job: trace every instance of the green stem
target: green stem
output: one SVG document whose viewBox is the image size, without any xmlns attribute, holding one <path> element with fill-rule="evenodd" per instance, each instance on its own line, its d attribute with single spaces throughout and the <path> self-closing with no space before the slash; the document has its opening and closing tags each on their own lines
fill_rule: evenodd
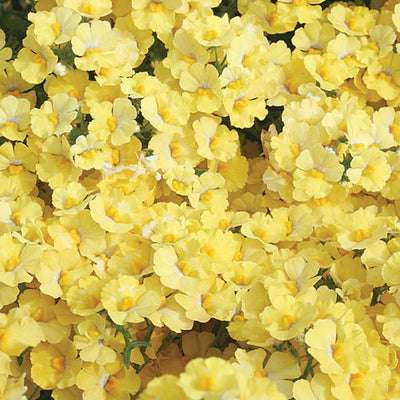
<svg viewBox="0 0 400 400">
<path fill-rule="evenodd" d="M 309 373 L 311 373 L 312 369 L 311 365 L 312 367 L 313 358 L 310 356 L 308 360 L 307 364 L 304 371 L 302 375 L 299 379 L 306 379 Z"/>
<path fill-rule="evenodd" d="M 144 339 L 142 340 L 145 342 L 150 342 L 150 339 L 155 327 L 153 324 L 149 324 L 148 327 L 146 335 Z M 141 349 L 142 354 L 144 354 L 147 348 L 143 347 Z"/>
<path fill-rule="evenodd" d="M 175 339 L 176 335 L 175 335 L 170 332 L 169 332 L 166 337 L 163 343 L 157 351 L 156 354 L 157 355 L 170 343 Z"/>
<path fill-rule="evenodd" d="M 216 336 L 215 340 L 212 346 L 213 347 L 219 347 L 219 343 L 222 335 L 227 325 L 227 323 L 225 322 L 221 322 L 220 320 L 220 324 L 218 328 L 218 332 Z"/>
<path fill-rule="evenodd" d="M 39 386 L 37 386 L 33 393 L 32 393 L 28 399 L 29 400 L 33 400 L 34 396 L 35 396 L 39 389 Z"/>
</svg>

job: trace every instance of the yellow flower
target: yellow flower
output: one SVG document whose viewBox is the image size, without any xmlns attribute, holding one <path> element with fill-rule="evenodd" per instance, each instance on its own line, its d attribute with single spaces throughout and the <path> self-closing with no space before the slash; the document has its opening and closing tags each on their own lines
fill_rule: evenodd
<svg viewBox="0 0 400 400">
<path fill-rule="evenodd" d="M 70 132 L 72 128 L 72 121 L 76 118 L 78 105 L 77 101 L 75 98 L 63 93 L 59 93 L 52 97 L 51 101 L 45 101 L 39 109 L 35 108 L 31 110 L 31 124 L 32 130 L 38 137 L 46 138 L 52 135 L 55 135 L 59 137 L 64 133 Z"/>
<path fill-rule="evenodd" d="M 83 368 L 78 373 L 76 381 L 77 386 L 84 391 L 83 396 L 84 400 L 97 400 L 102 399 L 106 400 L 127 399 L 138 391 L 140 387 L 140 379 L 132 367 L 128 371 L 123 364 L 122 359 L 118 358 L 114 362 L 103 365 L 99 365 L 95 363 L 90 363 L 84 364 Z"/>
<path fill-rule="evenodd" d="M 290 172 L 296 169 L 296 160 L 302 151 L 318 144 L 322 138 L 320 132 L 305 122 L 297 123 L 292 120 L 285 121 L 285 128 L 281 134 L 273 136 L 270 141 L 270 145 L 272 150 L 269 155 L 271 162 L 277 163 L 280 169 Z"/>
<path fill-rule="evenodd" d="M 373 62 L 377 55 L 380 59 L 381 58 L 386 56 L 393 51 L 393 45 L 396 36 L 394 32 L 393 27 L 387 25 L 379 24 L 372 27 L 369 31 L 369 38 L 364 37 L 360 37 L 362 45 L 361 51 L 357 54 L 357 58 L 365 65 L 368 66 L 369 63 Z"/>
<path fill-rule="evenodd" d="M 36 185 L 36 177 L 34 173 L 37 160 L 37 156 L 35 152 L 33 152 L 24 144 L 19 142 L 15 143 L 14 148 L 11 142 L 7 142 L 0 146 L 0 170 L 4 170 L 4 175 L 11 178 L 9 183 L 16 186 L 21 194 L 26 194 L 31 192 Z"/>
<path fill-rule="evenodd" d="M 179 83 L 180 86 L 184 91 L 182 95 L 183 99 L 188 102 L 195 111 L 210 113 L 217 111 L 221 105 L 221 84 L 219 80 L 219 75 L 217 70 L 213 65 L 209 64 L 204 65 L 198 62 L 188 66 L 187 70 L 183 71 L 180 76 Z"/>
<path fill-rule="evenodd" d="M 386 149 L 397 146 L 396 138 L 394 134 L 394 129 L 390 127 L 395 123 L 396 114 L 395 110 L 391 107 L 383 107 L 373 113 L 373 124 L 372 126 L 374 138 L 374 143 L 381 149 Z M 389 154 L 389 160 L 394 158 Z"/>
<path fill-rule="evenodd" d="M 178 399 L 183 400 L 189 400 L 192 398 L 187 396 L 183 390 L 178 384 L 178 377 L 174 375 L 168 374 L 163 374 L 162 376 L 153 378 L 148 384 L 143 392 L 140 393 L 138 400 L 158 400 L 161 396 L 165 400 L 174 400 Z"/>
<path fill-rule="evenodd" d="M 195 39 L 192 32 L 188 30 L 179 29 L 175 34 L 173 40 L 173 47 L 169 49 L 167 56 L 162 60 L 162 64 L 167 68 L 171 70 L 172 75 L 176 78 L 179 79 L 182 73 L 195 63 L 199 63 L 206 65 L 210 58 L 210 53 L 205 50 Z"/>
<path fill-rule="evenodd" d="M 118 278 L 122 275 L 132 275 L 138 278 L 151 272 L 151 260 L 154 252 L 151 246 L 151 242 L 141 237 L 136 237 L 126 236 L 126 239 L 119 243 L 118 248 L 108 261 L 107 270 L 111 277 Z"/>
<path fill-rule="evenodd" d="M 21 195 L 14 201 L 10 201 L 8 202 L 4 201 L 0 203 L 0 233 L 6 233 L 14 231 L 20 231 L 27 225 L 38 222 L 43 212 L 42 208 L 32 197 L 25 195 Z"/>
<path fill-rule="evenodd" d="M 201 305 L 202 307 L 210 317 L 222 321 L 230 321 L 236 312 L 236 301 L 234 289 L 234 285 L 230 282 L 225 282 L 221 279 L 217 279 L 212 287 L 205 293 L 201 294 Z M 187 304 L 181 295 L 177 294 L 176 299 L 187 311 L 186 315 L 190 318 L 195 316 L 191 309 L 187 307 Z M 192 319 L 196 320 L 198 319 L 194 318 Z"/>
<path fill-rule="evenodd" d="M 181 305 L 186 311 L 186 317 L 193 321 L 196 321 L 204 323 L 208 322 L 211 318 L 210 314 L 208 313 L 206 309 L 212 302 L 213 298 L 213 294 L 208 295 L 216 280 L 215 275 L 211 273 L 203 279 L 197 279 L 197 285 L 192 288 L 181 288 L 186 293 L 179 293 L 175 294 L 175 298 L 179 305 Z M 231 303 L 225 303 L 225 307 L 220 308 L 219 312 L 225 314 L 226 320 L 230 320 L 232 316 L 232 309 L 235 305 Z M 232 300 L 231 292 L 230 294 L 228 290 L 229 299 Z"/>
<path fill-rule="evenodd" d="M 271 301 L 281 295 L 289 295 L 294 297 L 300 301 L 305 301 L 314 297 L 316 293 L 313 285 L 321 278 L 317 275 L 319 270 L 320 264 L 313 260 L 305 261 L 301 256 L 296 256 L 284 262 L 284 267 L 277 270 L 264 279 L 264 283 L 270 297 Z"/>
<path fill-rule="evenodd" d="M 389 259 L 383 264 L 382 269 L 382 276 L 385 282 L 389 285 L 396 286 L 400 285 L 400 272 L 398 266 L 398 262 L 400 258 L 400 252 L 396 251 L 395 253 L 391 255 Z"/>
<path fill-rule="evenodd" d="M 34 107 L 36 104 L 36 95 L 34 90 L 31 90 L 34 85 L 27 82 L 21 77 L 20 73 L 17 72 L 11 63 L 8 63 L 4 71 L 0 71 L 0 91 L 1 97 L 5 97 L 8 95 L 12 95 L 18 98 L 25 98 L 29 100 L 31 107 Z"/>
<path fill-rule="evenodd" d="M 226 162 L 218 160 L 212 160 L 208 162 L 209 170 L 220 174 L 224 177 L 225 181 L 225 186 L 228 192 L 235 192 L 241 189 L 245 186 L 247 182 L 249 166 L 246 157 L 237 155 Z"/>
<path fill-rule="evenodd" d="M 112 0 L 97 1 L 99 0 L 64 0 L 63 6 L 73 10 L 77 12 L 84 17 L 97 20 L 98 18 L 106 16 L 112 12 Z"/>
<path fill-rule="evenodd" d="M 86 135 L 88 136 L 81 135 L 77 137 L 75 144 L 71 146 L 70 150 L 70 154 L 73 158 L 75 166 L 81 168 L 85 170 L 96 169 L 102 169 L 105 159 L 105 155 L 102 151 L 103 146 L 105 145 L 105 141 L 101 141 L 95 136 L 91 134 Z"/>
<path fill-rule="evenodd" d="M 135 213 L 138 208 L 138 204 L 134 195 L 129 196 L 125 196 L 121 190 L 117 189 L 109 189 L 109 191 L 103 194 L 98 195 L 90 201 L 89 206 L 92 217 L 104 230 L 115 233 L 125 233 L 133 228 Z"/>
<path fill-rule="evenodd" d="M 65 189 L 61 187 L 55 189 L 52 194 L 52 202 L 54 206 L 59 210 L 54 210 L 54 215 L 75 214 L 82 210 L 86 207 L 89 202 L 91 198 L 87 196 L 87 191 L 80 183 L 76 182 L 71 182 L 66 185 Z"/>
<path fill-rule="evenodd" d="M 183 165 L 179 165 L 175 167 L 169 169 L 163 176 L 166 181 L 167 185 L 175 192 L 180 195 L 187 196 L 192 192 L 192 187 L 195 180 L 195 172 L 193 168 L 188 164 Z"/>
<path fill-rule="evenodd" d="M 36 166 L 37 174 L 40 180 L 49 184 L 50 188 L 54 189 L 58 187 L 64 187 L 69 182 L 78 180 L 78 179 L 82 172 L 82 169 L 74 165 L 70 156 L 69 150 L 70 148 L 67 140 L 65 136 L 58 138 L 55 136 L 50 136 L 45 142 L 42 147 L 42 150 L 39 155 L 39 160 Z"/>
<path fill-rule="evenodd" d="M 283 295 L 275 298 L 272 306 L 268 306 L 260 313 L 259 317 L 266 330 L 274 337 L 279 340 L 286 340 L 291 339 L 302 333 L 312 323 L 316 311 L 315 307 L 312 303 L 306 302 L 298 301 L 289 295 Z"/>
<path fill-rule="evenodd" d="M 194 167 L 199 164 L 201 158 L 197 151 L 197 145 L 191 128 L 185 127 L 182 133 L 176 132 L 160 132 L 152 136 L 148 145 L 149 149 L 153 150 L 153 155 L 156 156 L 156 165 L 166 173 L 178 165 L 188 164 Z"/>
<path fill-rule="evenodd" d="M 103 308 L 101 301 L 101 292 L 104 285 L 104 281 L 95 276 L 81 277 L 72 288 L 70 288 L 66 294 L 67 303 L 72 312 L 77 315 L 86 316 L 94 314 Z"/>
<path fill-rule="evenodd" d="M 10 140 L 17 140 L 22 141 L 26 137 L 29 121 L 30 104 L 28 100 L 23 98 L 19 98 L 12 96 L 8 96 L 0 99 L 0 135 Z"/>
<path fill-rule="evenodd" d="M 177 92 L 173 90 L 168 90 L 157 94 L 155 97 L 151 95 L 142 99 L 141 104 L 141 111 L 143 115 L 154 127 L 162 132 L 171 133 L 181 132 L 189 117 L 189 105 L 185 103 L 181 95 Z"/>
<path fill-rule="evenodd" d="M 227 195 L 227 191 L 224 187 L 224 179 L 222 175 L 217 173 L 213 173 L 209 171 L 205 171 L 193 184 L 193 191 L 188 197 L 191 205 L 196 208 L 213 210 L 226 209 L 228 204 Z"/>
<path fill-rule="evenodd" d="M 40 45 L 48 45 L 65 43 L 69 41 L 76 30 L 82 18 L 75 12 L 64 2 L 64 7 L 56 7 L 50 11 L 39 11 L 35 13 L 28 13 L 28 20 L 34 23 L 34 33 Z"/>
<path fill-rule="evenodd" d="M 162 91 L 168 90 L 168 86 L 160 81 L 157 77 L 149 75 L 147 72 L 139 72 L 129 78 L 123 77 L 121 79 L 121 91 L 133 99 L 140 99 L 147 96 L 151 95 L 155 95 Z"/>
<path fill-rule="evenodd" d="M 73 341 L 76 348 L 81 351 L 79 353 L 80 358 L 84 361 L 93 363 L 94 362 L 100 365 L 112 363 L 116 360 L 116 353 L 112 348 L 105 345 L 104 343 L 108 341 L 111 334 L 111 330 L 107 328 L 105 319 L 97 314 L 93 314 L 77 325 L 77 332 L 79 333 L 74 336 Z"/>
<path fill-rule="evenodd" d="M 38 245 L 34 244 L 24 244 L 12 237 L 10 233 L 6 233 L 0 237 L 4 246 L 0 250 L 0 281 L 10 286 L 16 286 L 20 283 L 32 281 L 33 277 L 40 269 L 40 262 L 42 251 Z"/>
<path fill-rule="evenodd" d="M 199 244 L 197 240 L 189 239 L 175 245 L 165 245 L 157 249 L 154 254 L 154 263 L 153 267 L 154 271 L 160 278 L 162 284 L 167 287 L 173 289 L 179 289 L 184 292 L 195 288 L 199 279 L 207 276 L 205 271 L 202 270 L 200 260 L 196 256 L 199 251 Z"/>
<path fill-rule="evenodd" d="M 322 55 L 314 54 L 306 55 L 304 59 L 304 65 L 313 78 L 319 83 L 322 89 L 327 90 L 333 90 L 338 89 L 349 75 L 349 70 L 347 64 L 343 59 L 339 59 L 329 52 Z"/>
<path fill-rule="evenodd" d="M 210 15 L 203 18 L 199 18 L 189 25 L 190 30 L 197 42 L 206 47 L 216 47 L 228 44 L 234 37 L 234 32 L 230 26 L 228 14 L 224 14 L 221 18 L 215 15 Z M 185 30 L 185 22 L 183 27 Z"/>
<path fill-rule="evenodd" d="M 293 195 L 294 199 L 301 201 L 307 200 L 312 197 L 317 198 L 322 198 L 328 195 L 333 187 L 332 183 L 337 182 L 341 179 L 344 171 L 343 165 L 339 163 L 339 158 L 333 153 L 327 151 L 320 145 L 316 145 L 307 150 L 302 151 L 296 160 L 296 166 L 298 167 L 293 174 L 293 184 L 295 188 Z"/>
<path fill-rule="evenodd" d="M 254 125 L 254 119 L 257 118 L 260 120 L 264 119 L 268 113 L 268 111 L 266 107 L 264 98 L 252 98 L 248 96 L 244 93 L 242 93 L 233 99 L 223 99 L 223 104 L 228 114 L 230 119 L 230 123 L 235 127 L 240 128 L 249 128 Z"/>
<path fill-rule="evenodd" d="M 178 384 L 184 391 L 189 398 L 196 400 L 204 399 L 209 400 L 219 397 L 237 398 L 239 392 L 236 377 L 235 371 L 230 363 L 222 358 L 211 357 L 206 359 L 200 358 L 192 360 L 186 365 L 185 372 L 180 374 Z"/>
<path fill-rule="evenodd" d="M 369 245 L 387 236 L 388 228 L 384 220 L 375 214 L 377 211 L 375 206 L 371 206 L 364 208 L 360 208 L 354 212 L 342 216 L 338 222 L 337 239 L 342 247 L 347 250 L 360 249 L 366 248 Z"/>
<path fill-rule="evenodd" d="M 369 63 L 367 70 L 362 77 L 362 79 L 368 89 L 374 90 L 382 97 L 387 100 L 397 101 L 395 105 L 397 108 L 398 99 L 400 95 L 400 75 L 399 71 L 400 59 L 400 54 L 390 52 L 389 54 L 384 57 L 375 60 Z"/>
<path fill-rule="evenodd" d="M 342 4 L 337 4 L 331 8 L 327 16 L 328 20 L 330 21 L 334 28 L 350 36 L 357 36 L 368 35 L 369 29 L 375 25 L 378 14 L 378 10 L 371 10 L 366 7 L 358 6 L 345 6 Z"/>
<path fill-rule="evenodd" d="M 313 377 L 310 382 L 304 379 L 300 379 L 294 382 L 293 389 L 293 397 L 297 400 L 336 400 L 331 393 L 332 382 L 328 375 L 318 372 Z"/>
<path fill-rule="evenodd" d="M 240 95 L 243 92 L 248 92 L 248 91 L 252 94 L 254 92 L 258 94 L 258 91 L 253 87 L 258 86 L 251 80 L 252 74 L 247 68 L 243 68 L 238 66 L 229 66 L 225 67 L 219 77 L 221 83 L 223 102 L 225 98 L 233 99 Z M 241 55 L 238 55 L 239 60 Z M 250 85 L 255 84 L 252 86 Z"/>
<path fill-rule="evenodd" d="M 101 300 L 104 306 L 113 322 L 119 325 L 129 322 L 136 323 L 144 321 L 144 317 L 148 316 L 157 309 L 160 303 L 160 294 L 154 291 L 147 291 L 145 285 L 139 283 L 137 279 L 132 276 L 123 275 L 117 279 L 108 281 L 104 286 L 101 295 Z"/>
<path fill-rule="evenodd" d="M 275 248 L 271 243 L 276 243 L 280 241 L 285 239 L 286 233 L 286 224 L 284 224 L 277 218 L 273 218 L 265 213 L 261 212 L 255 212 L 251 217 L 251 219 L 243 224 L 241 228 L 241 233 L 246 237 L 252 239 L 256 239 L 265 246 L 266 250 L 271 250 Z"/>
<path fill-rule="evenodd" d="M 228 68 L 237 68 L 249 72 L 251 77 L 254 79 L 264 75 L 265 72 L 268 68 L 270 59 L 268 59 L 268 47 L 260 35 L 255 35 L 253 31 L 251 34 L 247 33 L 234 38 L 226 52 L 226 57 L 228 64 Z M 255 92 L 250 94 L 259 94 L 267 92 L 260 92 L 261 87 L 256 89 L 255 85 L 252 87 Z M 238 86 L 239 82 L 231 86 Z M 242 87 L 242 93 L 246 87 Z"/>
<path fill-rule="evenodd" d="M 368 191 L 377 192 L 381 190 L 385 185 L 386 181 L 391 177 L 391 169 L 387 159 L 387 154 L 374 147 L 365 150 L 351 160 L 350 168 L 346 172 L 346 174 L 349 178 L 351 183 L 360 185 Z"/>
<path fill-rule="evenodd" d="M 90 97 L 89 95 L 90 91 L 87 95 L 84 96 L 84 93 L 89 84 L 89 80 L 88 73 L 77 69 L 73 69 L 68 71 L 65 75 L 61 76 L 55 75 L 49 75 L 44 84 L 44 88 L 46 92 L 50 98 L 59 93 L 64 93 L 68 95 L 77 99 L 78 103 L 81 107 L 83 113 L 89 113 L 89 111 L 84 103 L 82 102 L 85 96 L 85 101 L 88 102 Z"/>
<path fill-rule="evenodd" d="M 135 132 L 137 125 L 135 118 L 137 114 L 135 108 L 128 99 L 122 98 L 116 98 L 113 104 L 109 102 L 96 103 L 91 109 L 91 114 L 93 118 L 88 127 L 89 133 L 95 136 L 100 140 L 107 140 L 110 136 L 112 145 L 117 146 L 128 143 L 131 135 Z"/>
<path fill-rule="evenodd" d="M 247 13 L 254 17 L 255 23 L 263 28 L 263 30 L 269 34 L 275 34 L 293 31 L 297 22 L 296 16 L 292 13 L 289 5 L 282 2 L 275 4 L 271 2 L 266 3 L 260 0 L 256 0 L 256 1 L 249 3 Z"/>
<path fill-rule="evenodd" d="M 183 0 L 163 0 L 159 1 L 147 0 L 137 0 L 132 6 L 131 17 L 137 27 L 142 30 L 151 28 L 150 29 L 158 33 L 162 33 L 171 30 L 175 23 L 175 16 L 177 12 L 185 12 L 187 5 Z"/>
<path fill-rule="evenodd" d="M 52 51 L 48 46 L 41 46 L 33 36 L 33 25 L 31 25 L 32 29 L 29 28 L 27 37 L 23 41 L 24 47 L 18 53 L 17 57 L 14 61 L 13 65 L 16 71 L 20 72 L 23 79 L 32 84 L 40 84 L 49 74 L 53 72 L 58 60 L 57 56 Z"/>
<path fill-rule="evenodd" d="M 71 40 L 73 53 L 77 56 L 74 62 L 78 69 L 86 71 L 95 70 L 102 67 L 112 66 L 115 62 L 115 55 L 113 51 L 117 45 L 117 40 L 115 34 L 112 30 L 109 21 L 94 20 L 91 24 L 87 23 L 80 24 Z"/>
<path fill-rule="evenodd" d="M 115 61 L 113 65 L 108 65 L 102 66 L 96 71 L 95 80 L 102 86 L 109 86 L 114 85 L 119 87 L 121 81 L 121 77 L 131 76 L 133 68 L 138 65 L 139 53 L 137 41 L 135 37 L 130 31 L 118 29 L 114 27 L 113 32 L 116 38 L 117 44 L 114 50 L 115 57 Z"/>
<path fill-rule="evenodd" d="M 54 310 L 55 302 L 54 298 L 53 298 L 33 289 L 27 289 L 19 295 L 18 301 L 20 308 L 28 313 L 38 324 L 41 334 L 41 341 L 47 341 L 53 344 L 58 343 L 69 335 L 70 331 L 70 326 L 61 324 L 56 318 L 56 314 Z"/>
<path fill-rule="evenodd" d="M 338 375 L 343 373 L 344 371 L 343 367 L 338 362 L 343 357 L 344 347 L 344 343 L 337 342 L 337 337 L 336 333 L 337 329 L 336 323 L 330 319 L 323 319 L 315 322 L 310 330 L 305 334 L 305 341 L 309 347 L 307 351 L 319 362 L 321 371 L 327 374 L 334 374 Z"/>
<path fill-rule="evenodd" d="M 226 162 L 234 157 L 238 148 L 239 142 L 239 138 L 237 133 L 235 130 L 231 130 L 225 125 L 221 124 L 221 119 L 219 118 L 205 116 L 193 122 L 194 136 L 198 146 L 198 150 L 197 151 L 199 155 L 209 160 L 217 159 Z"/>
<path fill-rule="evenodd" d="M 187 331 L 193 329 L 193 320 L 189 319 L 186 315 L 186 310 L 176 301 L 175 296 L 169 296 L 166 298 L 161 297 L 161 303 L 158 309 L 148 316 L 149 320 L 157 327 L 167 326 L 171 330 L 174 332 L 179 333 L 183 331 Z"/>
<path fill-rule="evenodd" d="M 307 23 L 303 27 L 296 29 L 292 41 L 296 48 L 295 51 L 301 50 L 310 54 L 320 54 L 326 51 L 326 46 L 331 40 L 335 38 L 335 33 L 334 29 L 331 24 L 326 22 L 322 23 L 317 20 Z"/>
<path fill-rule="evenodd" d="M 18 356 L 29 346 L 35 347 L 40 343 L 41 337 L 41 332 L 38 323 L 23 309 L 17 307 L 11 309 L 8 314 L 0 313 L 0 351 L 9 355 L 10 356 Z M 25 332 L 30 334 L 21 335 L 21 332 Z"/>
<path fill-rule="evenodd" d="M 383 324 L 383 330 L 382 332 L 384 337 L 392 344 L 399 347 L 400 342 L 398 332 L 398 325 L 400 321 L 400 310 L 399 306 L 395 303 L 390 303 L 385 306 L 383 315 L 377 315 L 377 321 Z"/>
<path fill-rule="evenodd" d="M 32 365 L 31 372 L 32 380 L 43 389 L 50 390 L 57 387 L 61 389 L 75 384 L 78 373 L 81 367 L 82 361 L 77 356 L 77 351 L 72 341 L 65 339 L 56 344 L 51 344 L 47 342 L 42 342 L 31 350 L 30 357 Z"/>
<path fill-rule="evenodd" d="M 66 248 L 59 251 L 55 250 L 45 251 L 43 254 L 40 269 L 36 275 L 37 280 L 40 282 L 40 291 L 45 294 L 55 298 L 63 297 L 72 286 L 83 276 L 87 276 L 92 272 L 92 268 L 89 263 L 83 263 L 79 253 L 76 249 L 70 248 Z"/>
<path fill-rule="evenodd" d="M 358 72 L 358 71 L 361 66 L 356 57 L 361 47 L 361 43 L 357 38 L 353 37 L 349 37 L 342 33 L 341 33 L 336 36 L 337 37 L 328 43 L 327 49 L 327 53 L 334 55 L 338 60 L 342 60 L 345 62 L 348 69 L 348 74 L 346 78 L 354 77 Z"/>
<path fill-rule="evenodd" d="M 0 29 L 0 71 L 2 71 L 6 68 L 7 64 L 7 60 L 11 59 L 12 54 L 12 50 L 8 47 L 4 47 L 5 45 L 5 35 L 4 31 Z"/>
</svg>

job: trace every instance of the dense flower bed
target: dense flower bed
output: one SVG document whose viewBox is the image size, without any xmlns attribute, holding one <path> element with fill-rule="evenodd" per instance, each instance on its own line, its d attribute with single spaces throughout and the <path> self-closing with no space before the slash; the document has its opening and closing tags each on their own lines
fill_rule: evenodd
<svg viewBox="0 0 400 400">
<path fill-rule="evenodd" d="M 38 0 L 27 17 L 30 23 L 20 49 L 7 47 L 5 33 L 0 29 L 0 393 L 1 399 L 110 400 L 149 399 L 336 400 L 400 399 L 400 222 L 400 5 L 390 0 L 378 10 L 342 2 L 328 5 L 319 0 L 221 2 L 217 0 Z"/>
</svg>

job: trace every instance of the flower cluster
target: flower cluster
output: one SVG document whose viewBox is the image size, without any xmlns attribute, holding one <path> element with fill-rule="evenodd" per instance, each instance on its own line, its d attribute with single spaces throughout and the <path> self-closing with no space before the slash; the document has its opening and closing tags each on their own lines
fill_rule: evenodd
<svg viewBox="0 0 400 400">
<path fill-rule="evenodd" d="M 340 400 L 397 399 L 400 388 L 400 59 L 400 5 L 390 0 L 379 9 L 339 2 L 324 8 L 321 0 L 238 0 L 237 13 L 217 15 L 221 0 L 102 0 L 38 0 L 28 15 L 29 25 L 21 49 L 15 52 L 5 46 L 6 34 L 0 33 L 0 398 L 30 400 L 41 398 L 41 391 L 51 391 L 55 400 L 203 399 Z"/>
</svg>

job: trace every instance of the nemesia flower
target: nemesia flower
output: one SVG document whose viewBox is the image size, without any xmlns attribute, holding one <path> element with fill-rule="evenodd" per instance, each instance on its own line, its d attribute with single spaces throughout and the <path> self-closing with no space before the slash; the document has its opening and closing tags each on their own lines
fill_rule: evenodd
<svg viewBox="0 0 400 400">
<path fill-rule="evenodd" d="M 0 329 L 1 333 L 0 344 L 0 351 L 10 356 L 18 356 L 29 346 L 35 347 L 41 342 L 41 332 L 38 323 L 24 310 L 18 307 L 10 310 L 7 314 L 1 313 L 0 318 Z M 29 332 L 29 335 L 20 335 L 21 331 Z"/>
<path fill-rule="evenodd" d="M 132 6 L 132 10 L 131 15 L 133 20 L 139 29 L 147 29 L 149 28 L 157 32 L 162 32 L 169 31 L 174 26 L 175 18 L 175 13 L 180 12 L 185 12 L 186 4 L 181 0 L 164 0 L 160 1 L 146 0 L 141 0 L 136 2 Z"/>
<path fill-rule="evenodd" d="M 14 60 L 13 65 L 16 71 L 20 73 L 23 79 L 32 84 L 38 84 L 44 81 L 45 79 L 54 69 L 58 60 L 57 56 L 53 53 L 49 47 L 44 45 L 40 45 L 34 37 L 33 36 L 32 29 L 28 31 L 28 36 L 23 41 L 24 47 L 19 51 L 16 59 Z"/>
<path fill-rule="evenodd" d="M 115 60 L 115 55 L 113 51 L 116 46 L 117 41 L 115 36 L 108 21 L 95 20 L 91 24 L 85 23 L 80 24 L 71 40 L 73 53 L 77 56 L 74 61 L 76 66 L 81 70 L 89 71 L 98 69 L 100 67 L 112 66 Z"/>
<path fill-rule="evenodd" d="M 99 314 L 94 314 L 78 324 L 77 329 L 79 334 L 75 335 L 73 341 L 77 349 L 80 350 L 79 355 L 82 360 L 86 362 L 95 362 L 100 365 L 112 363 L 116 360 L 116 352 L 111 348 L 103 344 L 107 342 L 112 332 L 106 327 L 106 321 Z"/>
<path fill-rule="evenodd" d="M 234 396 L 238 394 L 238 389 L 233 366 L 225 360 L 215 357 L 211 357 L 206 359 L 196 359 L 189 362 L 185 369 L 185 372 L 180 375 L 179 380 L 179 385 L 190 398 L 199 400 L 205 397 L 205 399 L 211 399 L 213 395 L 224 396 Z"/>
<path fill-rule="evenodd" d="M 59 137 L 61 134 L 70 132 L 72 128 L 71 122 L 76 118 L 78 105 L 76 99 L 65 94 L 59 93 L 52 97 L 51 101 L 44 102 L 40 109 L 35 108 L 31 110 L 31 126 L 34 133 L 40 137 L 48 137 L 54 134 Z"/>
<path fill-rule="evenodd" d="M 131 367 L 128 371 L 119 357 L 114 362 L 103 365 L 99 365 L 95 363 L 85 363 L 77 375 L 76 384 L 79 388 L 83 390 L 83 395 L 86 400 L 95 400 L 100 398 L 105 400 L 122 399 L 128 399 L 131 393 L 133 395 L 140 389 L 140 378 Z"/>
<path fill-rule="evenodd" d="M 157 129 L 163 132 L 169 133 L 176 132 L 180 132 L 188 120 L 189 116 L 189 106 L 184 101 L 182 97 L 178 92 L 169 90 L 171 91 L 164 91 L 154 96 L 145 97 L 141 102 L 141 111 L 144 117 Z"/>
<path fill-rule="evenodd" d="M 92 0 L 63 0 L 63 6 L 78 12 L 81 16 L 91 18 L 97 19 L 101 17 L 105 16 L 111 13 L 112 2 L 109 0 L 98 1 Z"/>
<path fill-rule="evenodd" d="M 367 6 L 343 2 L 327 5 L 321 0 L 240 0 L 230 3 L 219 0 L 40 0 L 29 14 L 25 40 L 12 56 L 18 45 L 8 25 L 6 34 L 0 29 L 0 342 L 0 399 L 10 400 L 49 396 L 57 400 L 245 399 L 250 400 L 395 400 L 400 392 L 400 291 L 400 110 L 400 43 L 400 6 L 396 0 L 374 0 Z"/>
<path fill-rule="evenodd" d="M 203 157 L 211 160 L 215 158 L 225 162 L 232 158 L 236 153 L 238 146 L 238 136 L 236 130 L 229 130 L 226 126 L 221 124 L 221 119 L 208 117 L 203 117 L 198 120 L 194 121 L 193 126 L 195 139 L 198 146 L 198 154 Z"/>
<path fill-rule="evenodd" d="M 213 15 L 209 15 L 203 19 L 199 19 L 190 25 L 191 30 L 195 39 L 202 45 L 208 47 L 216 47 L 227 44 L 232 40 L 234 36 L 234 31 L 230 28 L 228 16 L 229 15 L 225 14 L 221 18 Z M 183 27 L 185 29 L 185 23 Z"/>
<path fill-rule="evenodd" d="M 82 361 L 77 356 L 77 350 L 71 341 L 65 338 L 60 342 L 56 344 L 51 344 L 47 342 L 42 342 L 37 346 L 33 348 L 30 354 L 31 363 L 32 363 L 31 373 L 33 381 L 41 387 L 46 389 L 63 388 L 71 386 L 75 383 L 77 375 L 81 367 Z"/>
<path fill-rule="evenodd" d="M 221 105 L 221 93 L 220 82 L 218 78 L 218 72 L 216 68 L 209 64 L 204 65 L 197 62 L 188 67 L 186 70 L 181 73 L 179 81 L 181 87 L 184 91 L 182 95 L 183 99 L 189 102 L 194 109 L 201 112 L 210 113 L 217 111 Z"/>
<path fill-rule="evenodd" d="M 22 141 L 26 137 L 29 120 L 30 103 L 27 99 L 19 98 L 12 96 L 8 96 L 0 99 L 0 135 L 10 140 L 17 140 Z"/>
<path fill-rule="evenodd" d="M 89 132 L 95 136 L 100 140 L 107 140 L 109 136 L 111 139 L 111 143 L 115 146 L 119 146 L 128 142 L 131 135 L 135 132 L 137 125 L 135 118 L 137 114 L 136 110 L 128 99 L 121 98 L 117 98 L 112 105 L 110 102 L 104 102 L 94 105 L 91 110 L 91 114 L 94 119 L 89 124 L 88 128 Z"/>
<path fill-rule="evenodd" d="M 138 280 L 132 276 L 122 276 L 116 280 L 111 280 L 105 284 L 101 293 L 101 300 L 104 307 L 107 311 L 111 318 L 115 323 L 120 325 L 126 322 L 131 322 L 135 323 L 144 321 L 144 317 L 149 315 L 157 309 L 160 303 L 160 295 L 154 291 L 147 291 L 144 285 L 139 284 Z"/>
<path fill-rule="evenodd" d="M 5 45 L 5 34 L 3 30 L 0 30 L 0 71 L 1 71 L 5 68 L 7 64 L 7 60 L 11 59 L 12 54 L 12 50 L 8 47 L 4 47 Z"/>
<path fill-rule="evenodd" d="M 34 23 L 34 33 L 40 45 L 49 45 L 56 44 L 58 45 L 69 41 L 76 30 L 82 18 L 76 13 L 66 4 L 63 5 L 66 7 L 56 7 L 50 11 L 39 11 L 35 13 L 28 13 L 28 19 Z"/>
</svg>

